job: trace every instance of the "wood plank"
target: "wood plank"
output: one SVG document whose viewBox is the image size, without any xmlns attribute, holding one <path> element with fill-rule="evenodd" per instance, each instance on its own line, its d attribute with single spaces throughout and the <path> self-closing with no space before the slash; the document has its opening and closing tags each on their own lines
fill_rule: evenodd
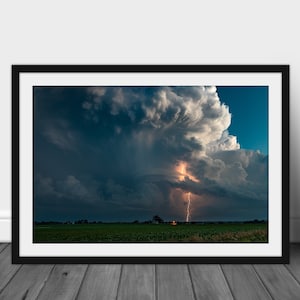
<svg viewBox="0 0 300 300">
<path fill-rule="evenodd" d="M 0 254 L 0 291 L 4 290 L 3 289 L 8 283 L 18 270 L 21 266 L 21 265 L 12 264 L 11 261 L 11 244 L 9 244 Z"/>
<path fill-rule="evenodd" d="M 283 299 L 288 300 L 292 300 L 299 299 L 300 291 L 300 286 L 284 265 L 253 265 L 256 271 L 266 287 L 269 292 L 274 299 L 282 300 Z"/>
<path fill-rule="evenodd" d="M 109 300 L 116 299 L 119 281 L 120 279 L 121 265 L 90 265 L 88 268 L 78 295 L 77 299 L 87 299 L 92 300 L 105 299 Z"/>
<path fill-rule="evenodd" d="M 0 294 L 0 299 L 36 299 L 48 278 L 52 269 L 53 269 L 53 265 L 23 265 L 9 283 Z"/>
<path fill-rule="evenodd" d="M 51 274 L 40 293 L 37 299 L 42 299 L 44 300 L 49 299 L 53 300 L 54 299 L 62 299 L 66 300 L 71 299 L 75 299 L 81 284 L 87 268 L 87 265 L 56 265 L 51 273 Z"/>
<path fill-rule="evenodd" d="M 232 265 L 223 265 L 221 266 L 232 293 L 235 299 L 251 300 L 258 299 L 272 299 L 270 295 L 263 284 L 260 279 L 251 265 Z"/>
<path fill-rule="evenodd" d="M 120 280 L 120 284 L 117 299 L 128 300 L 136 299 L 140 299 L 149 300 L 155 299 L 155 265 L 124 265 L 123 268 Z"/>
<path fill-rule="evenodd" d="M 224 300 L 228 299 L 233 300 L 233 298 L 225 278 L 223 273 L 219 265 L 189 265 L 190 272 L 192 281 L 194 288 L 195 294 L 197 299 L 207 299 L 218 300 L 216 299 Z"/>
<path fill-rule="evenodd" d="M 300 283 L 300 244 L 291 244 L 290 247 L 290 264 L 286 265 L 286 266 L 299 283 Z"/>
<path fill-rule="evenodd" d="M 162 300 L 169 299 L 175 300 L 179 300 L 186 299 L 184 300 L 194 299 L 194 292 L 193 292 L 191 280 L 187 266 L 188 265 L 156 265 L 157 275 L 157 291 L 158 299 Z"/>
<path fill-rule="evenodd" d="M 9 245 L 5 243 L 1 243 L 0 246 L 0 254 L 4 249 L 5 248 Z"/>
</svg>

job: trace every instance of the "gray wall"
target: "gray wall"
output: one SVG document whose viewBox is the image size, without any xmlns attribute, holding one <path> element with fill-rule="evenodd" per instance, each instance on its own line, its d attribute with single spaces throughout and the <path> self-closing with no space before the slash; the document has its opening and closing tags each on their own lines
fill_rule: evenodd
<svg viewBox="0 0 300 300">
<path fill-rule="evenodd" d="M 300 177 L 300 142 L 297 138 L 300 121 L 300 101 L 297 101 L 300 96 L 300 46 L 298 35 L 300 24 L 297 1 L 262 1 L 254 0 L 249 2 L 216 0 L 204 1 L 151 1 L 145 2 L 136 0 L 120 1 L 108 1 L 102 6 L 99 1 L 49 1 L 45 3 L 31 0 L 25 1 L 11 0 L 4 3 L 1 8 L 0 29 L 1 126 L 0 128 L 1 148 L 0 164 L 1 168 L 0 241 L 10 241 L 11 198 L 10 185 L 11 170 L 10 165 L 10 148 L 11 64 L 290 64 L 291 68 L 291 217 L 291 240 L 300 242 L 300 213 L 300 186 L 298 182 Z"/>
</svg>

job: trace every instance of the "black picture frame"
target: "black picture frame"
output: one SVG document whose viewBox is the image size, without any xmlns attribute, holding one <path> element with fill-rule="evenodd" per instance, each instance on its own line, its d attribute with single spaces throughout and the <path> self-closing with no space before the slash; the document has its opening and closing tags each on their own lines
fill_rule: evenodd
<svg viewBox="0 0 300 300">
<path fill-rule="evenodd" d="M 245 264 L 288 263 L 289 259 L 289 65 L 284 65 L 12 65 L 12 72 L 12 262 L 19 264 L 38 264 L 45 263 L 49 264 L 70 263 L 88 264 L 133 263 L 178 264 L 185 263 L 226 264 L 241 263 Z M 274 161 L 270 162 L 271 169 L 279 172 L 280 180 L 280 194 L 278 198 L 280 210 L 276 214 L 282 218 L 278 227 L 281 233 L 276 244 L 276 250 L 279 254 L 268 254 L 268 250 L 264 250 L 253 255 L 225 255 L 219 254 L 214 256 L 204 255 L 195 256 L 187 255 L 174 256 L 160 255 L 122 255 L 103 256 L 99 255 L 74 255 L 64 251 L 59 255 L 44 254 L 42 249 L 38 254 L 30 250 L 22 251 L 27 247 L 24 243 L 32 244 L 32 240 L 28 241 L 24 236 L 25 228 L 24 224 L 28 224 L 33 221 L 24 220 L 24 207 L 34 200 L 23 194 L 21 185 L 26 175 L 26 163 L 24 166 L 24 143 L 27 139 L 26 135 L 33 131 L 33 125 L 27 127 L 22 124 L 25 115 L 22 106 L 24 107 L 24 101 L 33 102 L 32 98 L 23 95 L 26 88 L 32 91 L 32 86 L 40 85 L 34 81 L 48 75 L 59 85 L 60 77 L 77 74 L 82 77 L 108 73 L 113 74 L 165 74 L 173 74 L 192 75 L 196 74 L 212 76 L 216 75 L 229 77 L 249 75 L 249 79 L 260 75 L 267 80 L 274 80 L 274 88 L 277 99 L 277 120 L 280 124 L 281 134 L 278 138 L 280 142 L 280 152 L 273 156 L 280 159 L 281 163 Z M 32 159 L 34 153 L 27 153 L 28 158 Z M 276 187 L 270 182 L 269 191 Z M 273 106 L 272 100 L 269 99 L 269 107 Z M 32 169 L 28 174 L 29 178 L 33 173 Z M 268 151 L 273 152 L 271 144 Z M 268 205 L 272 207 L 271 198 Z M 28 189 L 32 191 L 33 185 Z M 273 129 L 271 124 L 268 129 Z M 270 238 L 265 247 L 270 243 Z M 212 247 L 218 246 L 213 243 Z M 275 219 L 272 215 L 268 217 Z M 33 236 L 31 232 L 28 236 Z M 206 246 L 211 244 L 201 244 Z M 253 246 L 250 242 L 249 247 Z"/>
</svg>

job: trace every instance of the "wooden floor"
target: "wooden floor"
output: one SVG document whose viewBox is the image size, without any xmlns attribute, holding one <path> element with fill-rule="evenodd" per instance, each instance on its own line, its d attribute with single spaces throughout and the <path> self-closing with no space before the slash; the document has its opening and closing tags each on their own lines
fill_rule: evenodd
<svg viewBox="0 0 300 300">
<path fill-rule="evenodd" d="M 48 299 L 55 300 L 82 299 L 86 300 L 93 299 L 127 299 L 131 300 L 150 299 L 174 300 L 205 299 L 240 299 L 244 300 L 251 299 L 268 299 L 293 300 L 300 299 L 300 244 L 291 244 L 291 261 L 289 265 L 11 265 L 11 244 L 0 244 L 0 299 L 7 299 L 11 300 L 20 299 Z"/>
</svg>

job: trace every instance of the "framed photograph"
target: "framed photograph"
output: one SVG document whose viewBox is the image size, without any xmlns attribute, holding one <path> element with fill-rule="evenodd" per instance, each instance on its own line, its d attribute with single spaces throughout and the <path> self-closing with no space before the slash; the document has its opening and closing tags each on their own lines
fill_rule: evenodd
<svg viewBox="0 0 300 300">
<path fill-rule="evenodd" d="M 13 263 L 287 263 L 289 259 L 289 65 L 74 65 L 12 65 L 12 167 L 13 173 L 12 200 L 13 220 L 12 225 Z"/>
</svg>

